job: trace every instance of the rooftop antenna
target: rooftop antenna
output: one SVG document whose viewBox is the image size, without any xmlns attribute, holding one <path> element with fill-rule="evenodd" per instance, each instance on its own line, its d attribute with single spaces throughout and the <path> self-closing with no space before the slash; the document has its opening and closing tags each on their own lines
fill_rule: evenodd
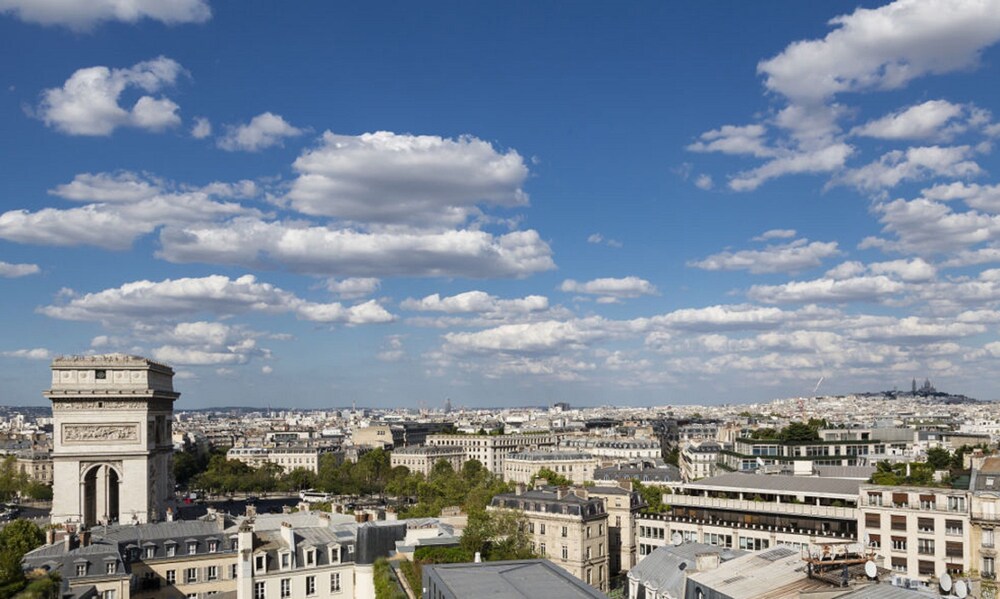
<svg viewBox="0 0 1000 599">
<path fill-rule="evenodd" d="M 671 541 L 673 546 L 679 546 L 683 543 L 683 539 L 682 535 L 678 532 L 674 532 L 671 537 Z"/>
<path fill-rule="evenodd" d="M 864 567 L 866 576 L 874 580 L 877 576 L 877 567 L 874 561 L 870 560 L 866 562 Z"/>
</svg>

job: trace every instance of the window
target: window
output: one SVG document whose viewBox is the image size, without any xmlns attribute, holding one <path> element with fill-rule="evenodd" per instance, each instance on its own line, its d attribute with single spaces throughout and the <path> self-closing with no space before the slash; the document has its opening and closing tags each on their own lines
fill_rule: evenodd
<svg viewBox="0 0 1000 599">
<path fill-rule="evenodd" d="M 290 568 L 291 564 L 291 557 L 289 553 L 282 553 L 280 557 L 280 565 L 281 569 L 286 569 Z"/>
<path fill-rule="evenodd" d="M 956 520 L 946 520 L 946 534 L 949 535 L 961 536 L 963 533 L 963 525 L 962 521 Z"/>
<path fill-rule="evenodd" d="M 586 559 L 591 559 L 591 547 L 589 546 L 587 547 L 586 548 Z"/>
<path fill-rule="evenodd" d="M 540 523 L 539 526 L 539 534 L 543 534 L 542 535 L 546 534 L 546 524 L 544 523 Z"/>
<path fill-rule="evenodd" d="M 287 578 L 280 580 L 280 597 L 287 598 L 291 596 L 291 580 Z"/>
<path fill-rule="evenodd" d="M 306 595 L 314 595 L 316 592 L 316 576 L 307 576 L 305 582 L 306 591 Z"/>
<path fill-rule="evenodd" d="M 955 558 L 962 559 L 964 556 L 964 547 L 962 542 L 946 541 L 946 557 L 951 558 Z"/>
<path fill-rule="evenodd" d="M 188 555 L 193 555 L 197 553 L 197 542 L 189 542 L 187 546 L 187 551 Z"/>
<path fill-rule="evenodd" d="M 176 584 L 176 570 L 166 570 L 166 580 L 168 584 Z"/>
<path fill-rule="evenodd" d="M 965 511 L 966 507 L 965 496 L 949 496 L 947 502 L 949 511 Z"/>
<path fill-rule="evenodd" d="M 593 569 L 589 568 L 586 571 L 586 581 L 588 585 L 592 585 L 592 570 Z"/>
<path fill-rule="evenodd" d="M 185 571 L 185 575 L 184 577 L 185 583 L 193 583 L 197 582 L 198 578 L 197 573 L 198 572 L 197 568 L 186 568 Z"/>
<path fill-rule="evenodd" d="M 881 528 L 881 518 L 880 514 L 874 513 L 865 513 L 865 519 L 866 527 L 871 528 Z"/>
<path fill-rule="evenodd" d="M 994 547 L 994 529 L 990 528 L 983 528 L 982 531 L 982 546 L 988 548 Z"/>
<path fill-rule="evenodd" d="M 545 557 L 546 555 L 546 544 L 544 543 L 540 543 L 539 546 L 539 552 L 540 556 Z"/>
<path fill-rule="evenodd" d="M 528 529 L 530 533 L 534 534 L 535 532 L 535 526 L 533 522 L 529 522 L 528 525 Z"/>
<path fill-rule="evenodd" d="M 882 493 L 868 492 L 868 505 L 873 506 L 883 506 L 883 499 Z"/>
<path fill-rule="evenodd" d="M 918 531 L 924 533 L 932 533 L 934 530 L 934 520 L 931 518 L 918 518 Z"/>
<path fill-rule="evenodd" d="M 315 550 L 311 549 L 305 552 L 306 566 L 310 566 L 315 564 Z"/>
<path fill-rule="evenodd" d="M 209 581 L 213 581 L 219 579 L 218 572 L 218 565 L 213 565 L 206 568 L 206 579 Z"/>
<path fill-rule="evenodd" d="M 869 543 L 870 547 L 876 549 L 881 548 L 881 535 L 877 534 L 869 534 Z"/>
<path fill-rule="evenodd" d="M 591 526 L 587 526 L 586 529 L 586 538 L 588 538 L 588 540 L 591 536 Z"/>
<path fill-rule="evenodd" d="M 991 578 L 995 577 L 995 557 L 982 557 L 982 574 L 987 577 Z"/>
<path fill-rule="evenodd" d="M 166 547 L 166 556 L 169 557 L 174 557 L 176 554 L 176 545 L 174 544 L 168 544 Z"/>
<path fill-rule="evenodd" d="M 564 560 L 568 559 L 568 548 L 566 545 L 562 545 L 561 548 L 561 558 Z"/>
<path fill-rule="evenodd" d="M 330 576 L 330 591 L 334 593 L 341 592 L 341 575 L 338 571 L 338 573 L 332 573 Z"/>
<path fill-rule="evenodd" d="M 335 564 L 340 562 L 339 555 L 339 547 L 330 547 L 330 563 Z"/>
<path fill-rule="evenodd" d="M 931 561 L 920 560 L 918 563 L 918 573 L 923 576 L 933 576 L 935 572 L 935 562 Z"/>
<path fill-rule="evenodd" d="M 598 583 L 602 583 L 604 579 L 604 573 L 603 566 L 599 566 L 598 571 Z"/>
<path fill-rule="evenodd" d="M 216 553 L 218 550 L 218 541 L 214 540 L 209 540 L 207 545 L 209 553 Z"/>
<path fill-rule="evenodd" d="M 259 581 L 254 583 L 254 599 L 266 599 L 266 591 L 265 582 Z"/>
<path fill-rule="evenodd" d="M 918 539 L 918 553 L 926 555 L 933 555 L 935 551 L 934 539 Z"/>
<path fill-rule="evenodd" d="M 87 572 L 87 564 L 77 564 L 76 569 L 76 575 L 79 576 L 85 576 Z"/>
<path fill-rule="evenodd" d="M 257 555 L 255 561 L 255 570 L 258 572 L 263 572 L 266 567 L 266 555 Z"/>
<path fill-rule="evenodd" d="M 599 524 L 598 527 L 598 535 L 603 535 L 604 531 L 603 528 L 603 524 Z"/>
<path fill-rule="evenodd" d="M 154 558 L 155 556 L 155 547 L 151 546 L 147 546 L 145 549 L 145 558 L 149 559 L 150 558 Z"/>
<path fill-rule="evenodd" d="M 561 537 L 565 538 L 568 537 L 568 529 L 566 526 L 562 526 L 561 529 Z"/>
<path fill-rule="evenodd" d="M 925 510 L 931 510 L 936 509 L 936 497 L 933 495 L 925 495 L 923 494 L 919 496 L 920 502 L 920 509 Z"/>
<path fill-rule="evenodd" d="M 891 566 L 892 570 L 899 572 L 906 573 L 908 569 L 907 558 L 891 557 Z"/>
<path fill-rule="evenodd" d="M 238 564 L 231 564 L 230 567 L 230 579 L 236 579 L 238 575 Z"/>
<path fill-rule="evenodd" d="M 891 518 L 891 528 L 894 530 L 906 530 L 906 516 L 897 516 L 893 515 Z"/>
<path fill-rule="evenodd" d="M 106 573 L 109 574 L 114 574 L 117 570 L 117 562 L 112 561 L 106 563 Z"/>
<path fill-rule="evenodd" d="M 116 599 L 116 591 L 114 590 L 106 590 L 101 593 L 101 598 L 104 599 Z"/>
<path fill-rule="evenodd" d="M 895 551 L 906 551 L 907 546 L 907 542 L 905 537 L 900 537 L 895 536 L 891 537 L 892 549 Z"/>
<path fill-rule="evenodd" d="M 602 557 L 604 554 L 604 546 L 601 542 L 598 546 L 598 557 Z"/>
</svg>

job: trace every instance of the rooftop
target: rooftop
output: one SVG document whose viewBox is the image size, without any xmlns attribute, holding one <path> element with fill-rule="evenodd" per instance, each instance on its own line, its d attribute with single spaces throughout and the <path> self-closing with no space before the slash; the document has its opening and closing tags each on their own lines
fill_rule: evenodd
<svg viewBox="0 0 1000 599">
<path fill-rule="evenodd" d="M 844 496 L 849 499 L 856 499 L 862 481 L 858 480 L 826 477 L 728 473 L 706 478 L 690 483 L 687 488 L 693 490 L 750 491 L 761 491 L 771 493 L 801 493 L 835 495 Z"/>
<path fill-rule="evenodd" d="M 426 578 L 434 577 L 458 598 L 470 598 L 489 597 L 493 599 L 516 599 L 542 597 L 549 599 L 598 599 L 608 597 L 569 574 L 564 570 L 544 559 L 476 563 L 425 565 L 424 569 Z"/>
</svg>

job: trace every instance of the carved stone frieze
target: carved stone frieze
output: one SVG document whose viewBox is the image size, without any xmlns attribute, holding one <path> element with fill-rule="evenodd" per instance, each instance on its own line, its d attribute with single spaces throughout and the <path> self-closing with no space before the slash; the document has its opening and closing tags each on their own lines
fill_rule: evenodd
<svg viewBox="0 0 1000 599">
<path fill-rule="evenodd" d="M 139 443 L 138 424 L 95 424 L 63 424 L 62 429 L 62 443 L 82 443 L 103 442 L 126 443 Z"/>
</svg>

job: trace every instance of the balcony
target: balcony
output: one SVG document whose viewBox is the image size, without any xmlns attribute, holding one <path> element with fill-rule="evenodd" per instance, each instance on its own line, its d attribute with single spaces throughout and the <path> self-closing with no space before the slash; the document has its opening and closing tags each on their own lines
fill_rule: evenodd
<svg viewBox="0 0 1000 599">
<path fill-rule="evenodd" d="M 974 520 L 987 521 L 992 522 L 996 522 L 1000 521 L 1000 513 L 994 512 L 987 513 L 985 512 L 972 512 L 970 517 Z"/>
<path fill-rule="evenodd" d="M 815 504 L 795 503 L 781 503 L 765 501 L 756 501 L 676 494 L 669 497 L 670 504 L 679 507 L 691 507 L 710 508 L 757 513 L 770 513 L 784 515 L 792 515 L 857 520 L 857 509 L 846 507 L 820 506 Z"/>
</svg>

